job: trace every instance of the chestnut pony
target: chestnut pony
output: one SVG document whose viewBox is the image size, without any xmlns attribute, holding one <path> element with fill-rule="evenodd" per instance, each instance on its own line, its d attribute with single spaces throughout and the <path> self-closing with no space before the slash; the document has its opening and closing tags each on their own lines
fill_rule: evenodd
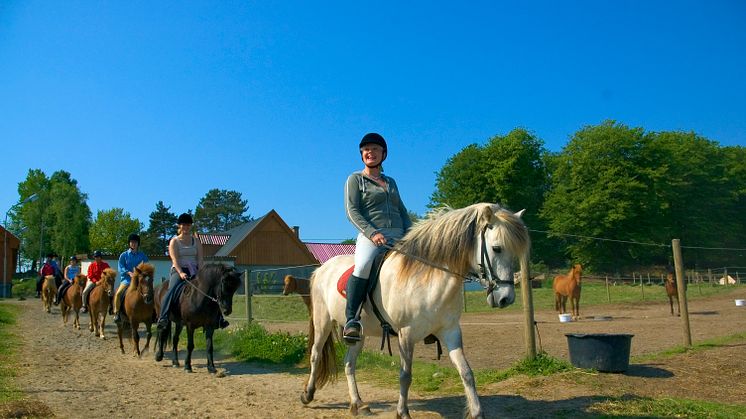
<svg viewBox="0 0 746 419">
<path fill-rule="evenodd" d="M 677 303 L 677 316 L 680 316 L 680 305 L 677 287 L 677 283 L 673 272 L 668 272 L 665 282 L 665 289 L 669 300 L 670 306 L 670 314 L 674 316 L 673 302 L 674 297 Z"/>
<path fill-rule="evenodd" d="M 43 310 L 50 314 L 51 311 L 51 306 L 57 292 L 57 287 L 55 281 L 54 275 L 46 275 L 42 287 L 42 292 L 41 297 L 43 305 Z"/>
<path fill-rule="evenodd" d="M 183 327 L 187 327 L 187 352 L 184 364 L 185 372 L 192 372 L 191 359 L 194 346 L 194 331 L 202 326 L 205 334 L 208 372 L 216 374 L 213 357 L 213 334 L 218 325 L 220 311 L 225 317 L 232 313 L 232 300 L 234 294 L 241 284 L 241 273 L 230 267 L 220 264 L 207 264 L 199 269 L 197 276 L 184 285 L 179 299 L 169 311 L 169 324 L 167 328 L 157 333 L 155 361 L 161 361 L 163 357 L 163 348 L 167 341 L 171 339 L 173 353 L 172 366 L 179 367 L 178 356 L 178 346 L 179 336 Z M 168 281 L 164 281 L 158 288 L 156 302 L 156 315 L 160 314 L 162 300 L 168 289 Z M 175 323 L 174 335 L 171 337 L 171 320 Z"/>
<path fill-rule="evenodd" d="M 110 298 L 113 294 L 113 288 L 117 272 L 107 267 L 103 272 L 101 277 L 94 288 L 90 292 L 88 298 L 90 320 L 89 330 L 93 333 L 95 327 L 95 334 L 102 339 L 105 339 L 104 332 L 105 320 L 110 304 Z"/>
<path fill-rule="evenodd" d="M 73 284 L 65 292 L 60 301 L 60 306 L 64 325 L 66 326 L 68 321 L 68 316 L 71 310 L 75 312 L 75 318 L 72 326 L 77 329 L 81 329 L 80 325 L 79 312 L 82 306 L 82 292 L 87 280 L 86 276 L 78 273 L 73 280 Z"/>
<path fill-rule="evenodd" d="M 142 262 L 133 270 L 133 276 L 124 298 L 122 322 L 117 324 L 118 334 L 121 353 L 125 354 L 122 338 L 123 330 L 129 325 L 133 346 L 134 356 L 141 357 L 141 352 L 139 346 L 139 334 L 138 330 L 140 323 L 144 323 L 146 327 L 147 339 L 143 350 L 148 349 L 152 334 L 151 329 L 155 314 L 154 309 L 154 295 L 153 280 L 155 269 L 152 264 Z"/>
<path fill-rule="evenodd" d="M 571 303 L 572 316 L 577 319 L 579 316 L 579 303 L 581 291 L 581 284 L 582 264 L 575 264 L 570 270 L 567 275 L 556 275 L 553 282 L 553 288 L 555 295 L 555 307 L 559 314 L 567 313 L 566 304 L 568 297 Z"/>
<path fill-rule="evenodd" d="M 284 282 L 283 295 L 288 295 L 292 293 L 298 293 L 307 307 L 310 315 L 312 313 L 312 309 L 310 291 L 310 281 L 306 278 L 295 277 L 291 275 L 285 275 Z"/>
</svg>

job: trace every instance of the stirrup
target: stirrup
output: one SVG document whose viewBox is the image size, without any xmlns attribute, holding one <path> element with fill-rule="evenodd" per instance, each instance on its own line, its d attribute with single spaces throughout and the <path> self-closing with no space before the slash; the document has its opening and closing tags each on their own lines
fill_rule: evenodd
<svg viewBox="0 0 746 419">
<path fill-rule="evenodd" d="M 352 319 L 348 321 L 343 330 L 343 340 L 349 345 L 353 345 L 362 340 L 362 324 L 356 319 Z"/>
</svg>

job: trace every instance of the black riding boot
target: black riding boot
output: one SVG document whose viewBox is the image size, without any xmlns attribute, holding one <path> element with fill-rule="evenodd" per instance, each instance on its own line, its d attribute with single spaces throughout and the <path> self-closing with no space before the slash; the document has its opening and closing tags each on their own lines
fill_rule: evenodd
<svg viewBox="0 0 746 419">
<path fill-rule="evenodd" d="M 36 298 L 40 298 L 42 289 L 43 282 L 43 278 L 38 278 L 36 284 Z"/>
<path fill-rule="evenodd" d="M 122 320 L 121 316 L 124 309 L 124 299 L 126 292 L 126 288 L 120 295 L 119 300 L 115 302 L 117 305 L 118 309 L 117 311 L 114 319 L 115 323 L 120 323 Z"/>
<path fill-rule="evenodd" d="M 69 283 L 66 282 L 60 286 L 58 290 L 54 301 L 54 305 L 58 305 L 60 302 L 64 294 L 69 287 Z"/>
<path fill-rule="evenodd" d="M 347 322 L 343 331 L 343 338 L 347 344 L 354 344 L 361 340 L 361 335 L 362 327 L 359 321 L 359 315 L 360 308 L 365 299 L 368 284 L 368 280 L 351 275 L 348 281 L 346 289 L 346 295 L 347 299 L 346 306 L 346 316 Z"/>
</svg>

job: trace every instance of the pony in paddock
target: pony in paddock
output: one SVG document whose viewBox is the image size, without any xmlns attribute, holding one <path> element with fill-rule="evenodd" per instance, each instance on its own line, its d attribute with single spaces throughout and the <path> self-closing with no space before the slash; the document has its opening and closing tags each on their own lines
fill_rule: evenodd
<svg viewBox="0 0 746 419">
<path fill-rule="evenodd" d="M 75 316 L 73 324 L 73 327 L 79 330 L 81 329 L 80 325 L 79 314 L 82 304 L 82 292 L 87 280 L 86 276 L 78 273 L 73 280 L 73 285 L 66 290 L 60 301 L 60 306 L 64 325 L 66 326 L 68 322 L 68 317 L 71 311 L 74 311 Z"/>
<path fill-rule="evenodd" d="M 555 295 L 555 308 L 560 314 L 567 313 L 566 305 L 568 298 L 570 299 L 573 318 L 579 318 L 579 303 L 581 291 L 581 284 L 582 264 L 574 264 L 567 275 L 556 275 L 553 281 L 553 288 Z"/>
<path fill-rule="evenodd" d="M 283 295 L 288 295 L 292 293 L 298 293 L 303 300 L 310 314 L 312 314 L 312 308 L 310 292 L 310 281 L 306 278 L 295 277 L 291 275 L 286 275 L 284 278 L 284 282 Z"/>
<path fill-rule="evenodd" d="M 514 302 L 513 266 L 516 258 L 528 254 L 530 243 L 528 231 L 520 218 L 523 212 L 513 213 L 495 204 L 482 203 L 459 209 L 443 208 L 432 213 L 428 218 L 417 223 L 392 249 L 381 265 L 378 284 L 371 295 L 383 318 L 398 334 L 400 362 L 400 387 L 397 416 L 409 419 L 408 394 L 412 378 L 413 353 L 415 344 L 432 334 L 446 345 L 449 356 L 459 373 L 465 390 L 468 410 L 472 417 L 484 418 L 471 369 L 464 355 L 459 321 L 463 310 L 463 280 L 471 277 L 471 272 L 481 272 L 479 280 L 487 289 L 487 301 L 493 307 L 506 307 Z M 337 280 L 355 263 L 353 254 L 333 257 L 314 272 L 311 279 L 312 321 L 309 332 L 310 358 L 310 374 L 300 399 L 305 405 L 313 400 L 315 391 L 336 378 L 336 358 L 332 331 L 345 323 L 345 300 L 337 290 Z M 350 400 L 350 411 L 354 416 L 364 407 L 358 391 L 355 374 L 356 360 L 367 336 L 381 336 L 382 330 L 376 317 L 371 314 L 371 302 L 366 300 L 361 321 L 363 327 L 362 340 L 348 347 L 344 360 Z"/>
<path fill-rule="evenodd" d="M 122 337 L 124 329 L 128 325 L 131 332 L 131 337 L 133 346 L 134 356 L 141 357 L 141 351 L 139 347 L 139 333 L 138 331 L 140 323 L 144 323 L 146 328 L 146 335 L 147 339 L 143 350 L 148 349 L 152 334 L 151 330 L 154 319 L 154 295 L 153 280 L 155 269 L 152 264 L 142 262 L 134 269 L 131 282 L 127 290 L 124 298 L 122 322 L 117 324 L 118 334 L 121 353 L 125 353 Z"/>
<path fill-rule="evenodd" d="M 665 282 L 665 289 L 669 300 L 670 308 L 670 313 L 673 317 L 674 313 L 673 304 L 673 299 L 676 299 L 677 314 L 675 315 L 680 316 L 680 305 L 676 280 L 673 272 L 668 272 Z"/>
<path fill-rule="evenodd" d="M 108 268 L 103 271 L 100 279 L 94 288 L 90 291 L 88 299 L 90 319 L 89 331 L 94 332 L 95 327 L 95 335 L 103 339 L 105 338 L 104 331 L 106 315 L 107 315 L 110 303 L 110 299 L 113 295 L 113 289 L 117 272 Z"/>
<path fill-rule="evenodd" d="M 232 300 L 234 294 L 241 284 L 241 273 L 230 267 L 220 264 L 208 264 L 199 269 L 195 278 L 185 284 L 178 300 L 168 313 L 170 321 L 168 327 L 157 334 L 155 360 L 160 362 L 163 358 L 163 347 L 171 339 L 173 353 L 172 366 L 179 367 L 178 348 L 179 336 L 183 327 L 187 328 L 187 351 L 184 366 L 186 372 L 192 372 L 191 359 L 194 346 L 194 331 L 202 326 L 206 337 L 207 368 L 210 373 L 216 373 L 213 356 L 213 334 L 218 325 L 220 313 L 227 317 L 232 311 Z M 168 290 L 168 280 L 158 286 L 156 302 L 156 318 L 160 315 L 162 300 Z M 175 323 L 173 336 L 171 336 L 171 322 Z"/>
<path fill-rule="evenodd" d="M 55 277 L 52 275 L 46 275 L 43 281 L 42 289 L 41 298 L 43 305 L 43 310 L 50 314 L 51 311 L 51 306 L 57 292 L 57 287 L 55 281 Z"/>
</svg>

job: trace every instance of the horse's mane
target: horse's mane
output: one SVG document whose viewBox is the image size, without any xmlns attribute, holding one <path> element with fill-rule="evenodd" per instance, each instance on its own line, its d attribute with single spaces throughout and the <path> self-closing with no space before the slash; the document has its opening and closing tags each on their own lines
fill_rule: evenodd
<svg viewBox="0 0 746 419">
<path fill-rule="evenodd" d="M 97 285 L 100 284 L 111 281 L 112 286 L 114 284 L 117 272 L 110 268 L 106 268 L 102 273 L 101 279 L 98 283 Z"/>
<path fill-rule="evenodd" d="M 139 286 L 139 281 L 142 276 L 149 276 L 152 278 L 154 277 L 155 267 L 151 264 L 142 262 L 133 270 L 134 274 L 132 278 L 131 285 L 127 290 L 128 293 L 132 292 L 136 292 L 136 290 Z"/>
<path fill-rule="evenodd" d="M 85 283 L 87 280 L 87 276 L 83 274 L 79 273 L 75 275 L 73 282 L 75 284 L 81 285 L 85 285 Z"/>
<path fill-rule="evenodd" d="M 528 232 L 520 217 L 495 204 L 481 203 L 458 209 L 444 207 L 434 210 L 424 219 L 416 223 L 405 236 L 394 248 L 404 254 L 412 254 L 429 261 L 435 265 L 444 267 L 462 274 L 468 274 L 478 241 L 478 235 L 489 223 L 497 227 L 498 239 L 503 242 L 506 249 L 516 255 L 522 254 L 528 250 L 530 243 Z M 399 276 L 402 279 L 410 277 L 415 271 L 433 272 L 434 268 L 411 258 L 404 256 Z"/>
</svg>

